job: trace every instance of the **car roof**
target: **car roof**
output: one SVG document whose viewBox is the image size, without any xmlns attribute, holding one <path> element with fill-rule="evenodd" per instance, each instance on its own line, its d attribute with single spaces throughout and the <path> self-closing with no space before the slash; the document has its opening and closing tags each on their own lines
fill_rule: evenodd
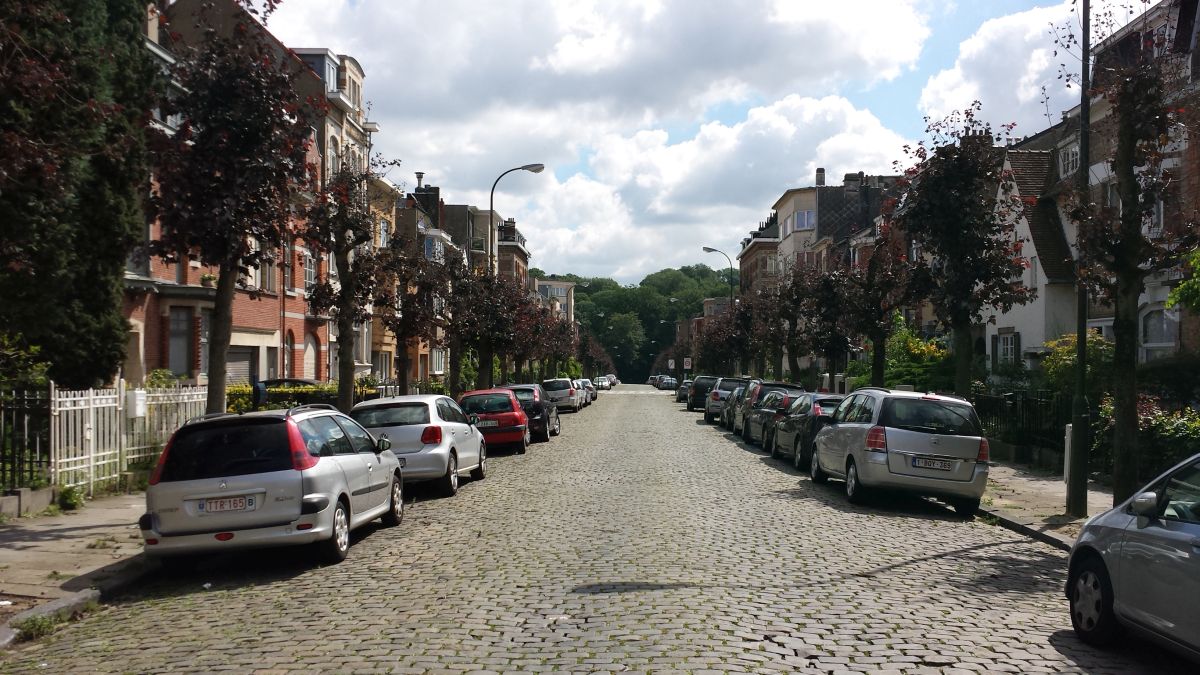
<svg viewBox="0 0 1200 675">
<path fill-rule="evenodd" d="M 440 399 L 449 397 L 439 394 L 423 394 L 419 395 L 407 395 L 401 396 L 383 397 L 360 402 L 354 406 L 353 410 L 363 409 L 380 405 L 385 405 L 401 403 L 422 403 L 431 404 Z"/>
<path fill-rule="evenodd" d="M 499 394 L 506 395 L 511 394 L 511 389 L 504 387 L 495 387 L 490 389 L 485 389 L 473 390 L 465 392 L 460 395 L 460 398 L 473 395 L 494 394 Z"/>
<path fill-rule="evenodd" d="M 859 393 L 874 393 L 895 398 L 909 398 L 959 403 L 963 403 L 971 405 L 967 399 L 953 395 L 928 392 L 911 391 L 868 386 L 856 389 L 850 394 Z"/>
</svg>

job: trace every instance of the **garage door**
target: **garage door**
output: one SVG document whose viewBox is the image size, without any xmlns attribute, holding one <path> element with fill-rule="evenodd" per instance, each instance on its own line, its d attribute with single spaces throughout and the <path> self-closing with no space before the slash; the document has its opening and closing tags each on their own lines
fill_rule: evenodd
<svg viewBox="0 0 1200 675">
<path fill-rule="evenodd" d="M 250 347 L 231 347 L 227 353 L 227 383 L 232 384 L 245 384 L 252 381 L 252 374 L 256 374 L 255 364 L 256 348 Z"/>
</svg>

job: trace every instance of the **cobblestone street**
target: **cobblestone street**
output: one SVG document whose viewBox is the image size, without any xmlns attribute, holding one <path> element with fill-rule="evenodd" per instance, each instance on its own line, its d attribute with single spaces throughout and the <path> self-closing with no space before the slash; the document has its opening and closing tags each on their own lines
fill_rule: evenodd
<svg viewBox="0 0 1200 675">
<path fill-rule="evenodd" d="M 371 672 L 548 671 L 800 671 L 1173 673 L 1187 670 L 1183 663 L 1138 640 L 1105 653 L 1083 645 L 1073 635 L 1062 592 L 1066 557 L 1060 551 L 983 522 L 965 522 L 940 505 L 917 499 L 878 498 L 866 507 L 850 506 L 836 481 L 824 487 L 741 443 L 647 386 L 623 385 L 580 413 L 562 415 L 563 435 L 520 455 L 495 453 L 486 481 L 465 483 L 457 498 L 443 499 L 418 493 L 399 529 L 365 528 L 342 565 L 321 568 L 293 550 L 231 556 L 205 562 L 195 574 L 180 578 L 155 577 L 142 588 L 41 640 L 0 656 L 0 672 L 306 671 Z"/>
</svg>

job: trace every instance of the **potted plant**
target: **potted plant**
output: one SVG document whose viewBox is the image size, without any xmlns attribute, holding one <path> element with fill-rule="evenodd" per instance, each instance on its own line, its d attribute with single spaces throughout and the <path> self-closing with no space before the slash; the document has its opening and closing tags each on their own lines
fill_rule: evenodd
<svg viewBox="0 0 1200 675">
<path fill-rule="evenodd" d="M 202 286 L 207 287 L 213 287 L 215 282 L 217 278 L 215 274 L 205 272 L 200 275 L 200 282 Z"/>
</svg>

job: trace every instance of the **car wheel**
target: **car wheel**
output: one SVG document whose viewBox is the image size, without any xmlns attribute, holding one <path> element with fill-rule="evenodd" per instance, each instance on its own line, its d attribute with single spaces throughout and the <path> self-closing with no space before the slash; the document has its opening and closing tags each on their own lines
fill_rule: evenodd
<svg viewBox="0 0 1200 675">
<path fill-rule="evenodd" d="M 763 439 L 763 445 L 765 449 L 769 449 L 770 455 L 771 458 L 776 459 L 780 457 L 776 434 L 764 430 Z"/>
<path fill-rule="evenodd" d="M 386 526 L 391 527 L 398 526 L 402 522 L 404 514 L 404 509 L 402 479 L 397 476 L 393 476 L 389 505 L 389 510 L 382 516 L 382 523 Z"/>
<path fill-rule="evenodd" d="M 339 563 L 347 557 L 349 548 L 350 532 L 348 510 L 345 504 L 339 500 L 335 505 L 333 516 L 331 536 L 321 544 L 320 551 L 322 559 L 326 562 L 333 564 Z"/>
<path fill-rule="evenodd" d="M 804 471 L 808 471 L 812 462 L 812 448 L 811 444 L 805 443 L 804 438 L 802 433 L 797 433 L 793 451 L 793 458 L 794 466 L 799 470 Z"/>
<path fill-rule="evenodd" d="M 743 424 L 741 434 L 744 441 L 748 444 L 753 445 L 753 439 L 751 433 L 750 427 L 747 421 L 743 421 Z"/>
<path fill-rule="evenodd" d="M 825 484 L 828 480 L 828 476 L 821 467 L 819 461 L 817 453 L 814 446 L 814 451 L 810 460 L 810 467 L 809 471 L 812 482 L 819 484 Z"/>
<path fill-rule="evenodd" d="M 713 422 L 713 418 L 712 414 L 706 411 L 704 415 L 704 422 L 707 424 L 712 424 Z"/>
<path fill-rule="evenodd" d="M 689 413 L 694 411 L 694 407 L 689 399 L 688 401 L 687 399 L 686 405 L 686 409 Z"/>
<path fill-rule="evenodd" d="M 845 487 L 846 496 L 848 501 L 853 504 L 862 504 L 865 499 L 867 490 L 861 483 L 855 462 L 852 459 L 848 461 L 846 472 Z"/>
<path fill-rule="evenodd" d="M 1104 647 L 1109 645 L 1120 629 L 1113 610 L 1113 593 L 1110 578 L 1105 565 L 1098 557 L 1088 556 L 1081 561 L 1073 578 L 1069 600 L 1072 625 L 1078 637 L 1083 641 L 1094 646 Z"/>
<path fill-rule="evenodd" d="M 450 497 L 456 495 L 459 486 L 458 467 L 457 458 L 455 453 L 450 453 L 448 460 L 448 465 L 446 473 L 439 481 L 440 492 L 443 496 Z"/>
<path fill-rule="evenodd" d="M 479 456 L 479 463 L 477 467 L 472 470 L 470 475 L 472 479 L 476 481 L 483 480 L 486 476 L 486 470 L 487 454 L 486 445 L 481 442 Z"/>
<path fill-rule="evenodd" d="M 551 434 L 550 423 L 548 419 L 546 423 L 538 434 L 536 440 L 540 442 L 548 442 L 550 438 Z"/>
<path fill-rule="evenodd" d="M 970 519 L 974 517 L 979 508 L 981 501 L 980 499 L 964 498 L 958 498 L 950 500 L 951 505 L 959 516 L 965 519 Z"/>
<path fill-rule="evenodd" d="M 555 415 L 554 426 L 550 431 L 550 435 L 555 436 L 559 436 L 561 433 L 561 420 L 556 411 Z"/>
</svg>

